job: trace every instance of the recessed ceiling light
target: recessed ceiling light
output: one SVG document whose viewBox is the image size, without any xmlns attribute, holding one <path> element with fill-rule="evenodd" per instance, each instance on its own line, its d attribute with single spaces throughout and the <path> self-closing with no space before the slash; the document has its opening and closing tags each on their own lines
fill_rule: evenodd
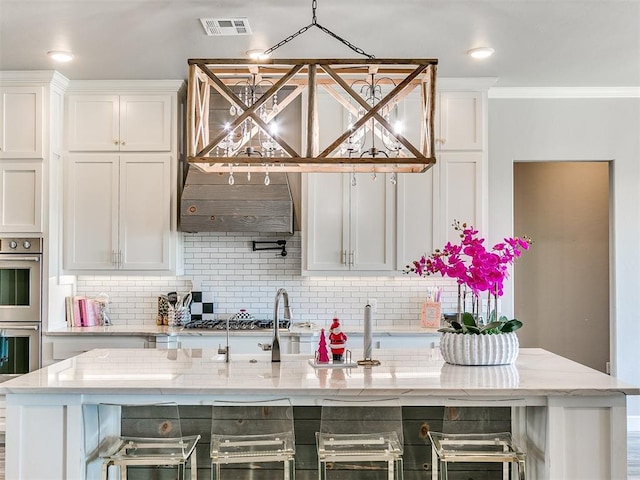
<svg viewBox="0 0 640 480">
<path fill-rule="evenodd" d="M 50 51 L 46 53 L 52 60 L 60 62 L 67 62 L 71 61 L 74 57 L 74 56 L 71 52 L 65 51 Z"/>
<path fill-rule="evenodd" d="M 482 59 L 490 57 L 494 52 L 495 51 L 493 48 L 489 47 L 478 47 L 480 48 L 475 48 L 470 50 L 467 52 L 471 57 L 479 59 Z"/>
<path fill-rule="evenodd" d="M 267 56 L 269 55 L 265 55 L 264 50 L 256 49 L 252 49 L 247 51 L 246 50 L 246 55 L 252 60 L 263 60 L 269 57 Z"/>
</svg>

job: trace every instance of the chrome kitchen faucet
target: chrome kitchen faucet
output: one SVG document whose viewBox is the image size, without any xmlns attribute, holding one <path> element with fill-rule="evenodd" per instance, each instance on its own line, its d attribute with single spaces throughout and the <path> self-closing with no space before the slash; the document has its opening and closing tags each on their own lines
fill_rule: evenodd
<svg viewBox="0 0 640 480">
<path fill-rule="evenodd" d="M 280 354 L 279 329 L 278 310 L 280 297 L 283 297 L 284 301 L 284 319 L 291 320 L 292 317 L 288 294 L 284 288 L 280 288 L 277 292 L 275 297 L 273 322 L 274 328 L 274 336 L 271 348 L 272 354 L 272 362 L 280 362 L 281 359 Z"/>
<path fill-rule="evenodd" d="M 230 351 L 229 346 L 229 336 L 230 324 L 230 320 L 233 315 L 227 317 L 226 324 L 226 346 L 227 347 L 223 348 L 219 345 L 218 352 L 219 355 L 224 354 L 225 356 L 225 363 L 229 363 L 229 355 Z"/>
</svg>

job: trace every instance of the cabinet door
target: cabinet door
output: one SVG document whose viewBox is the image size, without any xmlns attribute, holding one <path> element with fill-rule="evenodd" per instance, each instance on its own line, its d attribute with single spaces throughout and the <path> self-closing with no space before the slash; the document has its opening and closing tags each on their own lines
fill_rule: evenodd
<svg viewBox="0 0 640 480">
<path fill-rule="evenodd" d="M 316 270 L 341 271 L 349 269 L 347 254 L 349 238 L 349 196 L 348 183 L 345 175 L 340 173 L 309 173 L 307 177 L 307 217 L 306 240 L 307 270 Z"/>
<path fill-rule="evenodd" d="M 42 161 L 22 161 L 10 162 L 6 161 L 0 162 L 0 232 L 15 233 L 27 232 L 41 233 L 43 229 L 42 220 Z"/>
<path fill-rule="evenodd" d="M 171 185 L 170 174 L 171 156 L 159 154 L 121 155 L 120 172 L 119 232 L 119 251 L 120 269 L 133 270 L 168 270 L 170 266 L 170 239 L 171 201 L 170 197 Z"/>
<path fill-rule="evenodd" d="M 399 174 L 397 186 L 397 249 L 396 266 L 397 270 L 403 270 L 407 264 L 433 251 L 434 220 L 433 215 L 433 199 L 436 192 L 434 183 L 433 168 L 422 174 Z"/>
<path fill-rule="evenodd" d="M 2 87 L 0 91 L 0 158 L 43 158 L 43 87 Z"/>
<path fill-rule="evenodd" d="M 434 209 L 439 214 L 438 225 L 439 239 L 435 240 L 437 245 L 443 245 L 448 241 L 455 242 L 459 241 L 459 234 L 453 230 L 452 224 L 454 220 L 472 225 L 482 230 L 481 168 L 482 162 L 482 152 L 443 152 L 439 154 L 437 171 L 439 175 L 440 193 Z"/>
<path fill-rule="evenodd" d="M 483 149 L 482 132 L 482 92 L 440 92 L 439 97 L 439 130 L 436 137 L 436 148 L 440 150 L 479 150 Z"/>
<path fill-rule="evenodd" d="M 348 255 L 352 270 L 390 270 L 394 269 L 395 215 L 395 187 L 389 180 L 389 174 L 379 174 L 375 180 L 371 174 L 356 174 L 356 185 L 350 187 L 350 243 Z"/>
<path fill-rule="evenodd" d="M 67 150 L 72 151 L 118 151 L 120 147 L 119 120 L 119 97 L 115 95 L 70 95 L 68 99 L 68 121 Z"/>
<path fill-rule="evenodd" d="M 138 95 L 134 96 L 120 96 L 120 151 L 171 151 L 171 124 L 172 112 L 170 95 Z"/>
<path fill-rule="evenodd" d="M 118 186 L 119 156 L 114 154 L 75 154 L 67 158 L 67 172 L 65 186 L 66 197 L 65 240 L 65 268 L 71 270 L 96 270 L 113 269 L 117 267 L 118 237 Z"/>
</svg>

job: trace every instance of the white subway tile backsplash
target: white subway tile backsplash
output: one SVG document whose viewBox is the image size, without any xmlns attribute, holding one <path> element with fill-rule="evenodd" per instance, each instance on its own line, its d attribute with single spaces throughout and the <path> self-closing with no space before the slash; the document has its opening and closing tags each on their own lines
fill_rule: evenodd
<svg viewBox="0 0 640 480">
<path fill-rule="evenodd" d="M 299 233 L 287 238 L 287 256 L 283 257 L 276 251 L 252 252 L 252 239 L 266 240 L 283 238 L 275 235 L 237 233 L 200 233 L 184 235 L 184 276 L 79 276 L 77 286 L 78 294 L 92 296 L 104 291 L 109 294 L 112 322 L 122 325 L 154 324 L 158 295 L 173 291 L 184 293 L 193 289 L 200 291 L 214 302 L 214 312 L 223 316 L 245 308 L 257 318 L 272 318 L 275 292 L 281 287 L 287 288 L 297 321 L 314 321 L 324 326 L 336 311 L 342 321 L 352 326 L 361 326 L 364 306 L 369 298 L 377 299 L 377 310 L 374 317 L 377 327 L 419 325 L 420 307 L 429 286 L 436 285 L 443 287 L 443 312 L 451 312 L 456 310 L 457 287 L 451 280 L 439 278 L 420 278 L 408 275 L 389 277 L 323 276 L 301 277 L 301 241 Z"/>
</svg>

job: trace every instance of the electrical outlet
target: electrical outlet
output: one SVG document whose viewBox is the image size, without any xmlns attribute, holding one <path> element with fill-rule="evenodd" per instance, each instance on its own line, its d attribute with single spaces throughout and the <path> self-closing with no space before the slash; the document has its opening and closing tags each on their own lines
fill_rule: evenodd
<svg viewBox="0 0 640 480">
<path fill-rule="evenodd" d="M 369 299 L 368 298 L 367 303 L 371 308 L 373 312 L 377 311 L 377 299 Z"/>
</svg>

